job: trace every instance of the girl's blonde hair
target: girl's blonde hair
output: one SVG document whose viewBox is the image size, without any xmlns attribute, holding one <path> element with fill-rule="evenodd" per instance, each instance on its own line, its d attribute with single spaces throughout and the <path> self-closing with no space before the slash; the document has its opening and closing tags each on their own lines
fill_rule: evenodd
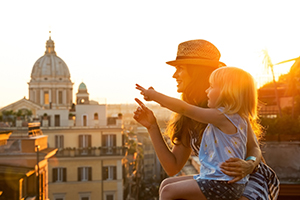
<svg viewBox="0 0 300 200">
<path fill-rule="evenodd" d="M 216 107 L 224 107 L 224 113 L 229 114 L 238 113 L 242 117 L 247 120 L 249 120 L 253 130 L 255 133 L 258 140 L 261 136 L 261 127 L 258 122 L 257 109 L 258 98 L 257 97 L 257 91 L 255 83 L 253 77 L 247 72 L 239 68 L 233 67 L 221 67 L 213 71 L 209 79 L 210 83 L 220 88 L 220 93 L 219 97 L 216 102 Z"/>
</svg>

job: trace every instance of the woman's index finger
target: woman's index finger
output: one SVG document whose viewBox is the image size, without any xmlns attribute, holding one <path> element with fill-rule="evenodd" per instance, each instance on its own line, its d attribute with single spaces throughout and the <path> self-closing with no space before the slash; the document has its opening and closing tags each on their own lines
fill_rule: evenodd
<svg viewBox="0 0 300 200">
<path fill-rule="evenodd" d="M 141 107 L 144 111 L 148 111 L 149 110 L 142 101 L 137 98 L 135 98 L 135 100 Z"/>
<path fill-rule="evenodd" d="M 142 101 L 137 98 L 135 98 L 135 101 L 141 106 L 145 106 Z"/>
</svg>

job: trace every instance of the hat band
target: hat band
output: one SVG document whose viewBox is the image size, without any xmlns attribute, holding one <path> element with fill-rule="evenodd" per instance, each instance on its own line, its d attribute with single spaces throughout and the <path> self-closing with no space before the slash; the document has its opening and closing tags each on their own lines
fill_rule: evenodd
<svg viewBox="0 0 300 200">
<path fill-rule="evenodd" d="M 201 57 L 197 56 L 199 57 L 185 56 L 178 56 L 177 55 L 176 60 L 185 59 L 201 59 L 215 61 L 219 61 L 217 60 L 208 59 L 204 57 Z"/>
</svg>

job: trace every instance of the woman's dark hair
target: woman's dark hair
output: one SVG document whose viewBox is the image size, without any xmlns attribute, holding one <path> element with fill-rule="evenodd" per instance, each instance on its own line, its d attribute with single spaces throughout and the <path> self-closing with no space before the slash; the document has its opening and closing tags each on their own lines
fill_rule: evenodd
<svg viewBox="0 0 300 200">
<path fill-rule="evenodd" d="M 207 107 L 207 95 L 205 91 L 209 86 L 209 77 L 212 72 L 217 67 L 212 67 L 193 65 L 187 65 L 187 71 L 191 78 L 191 82 L 190 83 L 183 92 L 180 98 L 187 103 L 201 107 Z M 199 135 L 197 145 L 200 146 L 200 144 L 203 132 L 207 124 L 200 123 L 185 116 L 175 113 L 174 112 L 173 116 L 168 123 L 167 129 L 166 133 L 170 136 L 171 142 L 175 145 L 182 143 L 185 146 L 189 146 L 190 138 L 188 131 L 191 130 L 195 130 Z M 184 140 L 183 137 L 187 137 Z"/>
</svg>

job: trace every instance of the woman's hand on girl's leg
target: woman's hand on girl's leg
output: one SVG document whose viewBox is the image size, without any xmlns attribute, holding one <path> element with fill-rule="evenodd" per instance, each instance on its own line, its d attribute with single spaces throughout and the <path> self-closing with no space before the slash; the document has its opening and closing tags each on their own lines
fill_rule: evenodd
<svg viewBox="0 0 300 200">
<path fill-rule="evenodd" d="M 221 171 L 225 174 L 234 177 L 231 181 L 227 182 L 229 183 L 233 183 L 238 181 L 245 177 L 247 175 L 253 172 L 253 167 L 251 163 L 241 159 L 237 158 L 231 158 L 227 160 L 220 165 Z"/>
</svg>

